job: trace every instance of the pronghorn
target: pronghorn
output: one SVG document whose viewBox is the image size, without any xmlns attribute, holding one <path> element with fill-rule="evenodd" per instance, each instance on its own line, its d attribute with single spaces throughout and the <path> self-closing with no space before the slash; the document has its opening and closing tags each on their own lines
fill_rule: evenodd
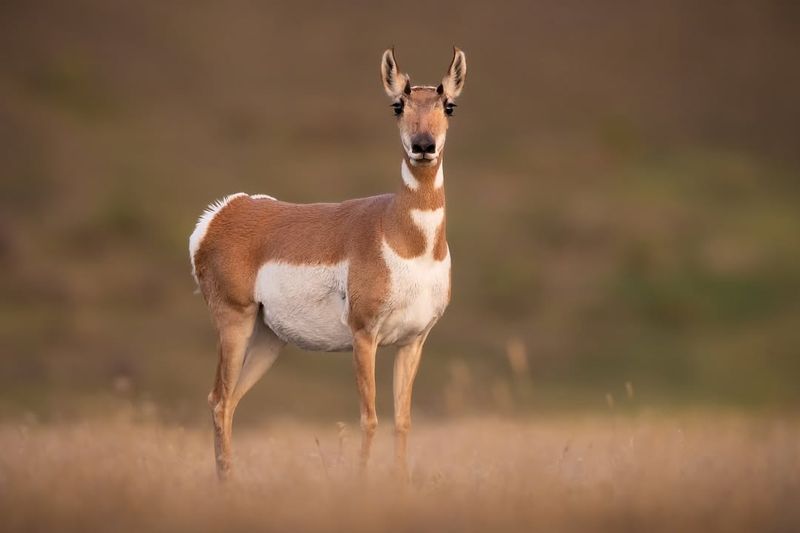
<svg viewBox="0 0 800 533">
<path fill-rule="evenodd" d="M 466 55 L 456 47 L 450 67 L 439 86 L 411 86 L 409 77 L 399 71 L 392 48 L 383 53 L 380 68 L 381 78 L 398 123 L 403 152 L 398 192 L 337 203 L 289 204 L 265 195 L 232 194 L 206 208 L 189 240 L 193 274 L 207 304 L 219 337 L 219 358 L 214 386 L 208 398 L 214 426 L 217 473 L 223 479 L 230 475 L 232 459 L 232 418 L 238 402 L 272 365 L 285 343 L 316 351 L 353 351 L 360 404 L 361 446 L 360 463 L 365 469 L 377 423 L 375 404 L 375 354 L 378 346 L 398 345 L 394 366 L 395 459 L 399 474 L 406 476 L 406 445 L 409 432 L 412 388 L 426 336 L 445 310 L 450 298 L 450 253 L 445 237 L 445 203 L 442 162 L 447 126 L 466 78 Z"/>
</svg>

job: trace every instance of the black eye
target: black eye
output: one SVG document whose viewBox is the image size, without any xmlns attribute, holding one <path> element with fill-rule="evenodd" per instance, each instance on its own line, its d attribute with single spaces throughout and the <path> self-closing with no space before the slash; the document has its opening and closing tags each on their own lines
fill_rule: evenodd
<svg viewBox="0 0 800 533">
<path fill-rule="evenodd" d="M 394 111 L 395 116 L 397 116 L 401 115 L 404 109 L 404 102 L 403 104 L 402 100 L 391 105 Z"/>
<path fill-rule="evenodd" d="M 450 102 L 446 102 L 444 106 L 444 110 L 446 115 L 448 116 L 452 116 L 454 112 L 454 108 L 457 107 L 456 104 Z"/>
</svg>

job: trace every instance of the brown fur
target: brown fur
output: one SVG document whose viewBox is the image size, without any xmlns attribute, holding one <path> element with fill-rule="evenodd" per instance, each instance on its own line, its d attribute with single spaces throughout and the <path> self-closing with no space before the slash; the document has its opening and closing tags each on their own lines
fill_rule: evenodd
<svg viewBox="0 0 800 533">
<path fill-rule="evenodd" d="M 293 264 L 335 264 L 347 258 L 350 262 L 350 279 L 349 283 L 351 328 L 358 329 L 367 327 L 384 301 L 388 288 L 388 273 L 381 258 L 381 246 L 384 238 L 401 257 L 412 258 L 421 255 L 425 248 L 424 236 L 409 215 L 411 209 L 437 209 L 445 205 L 443 186 L 435 190 L 432 185 L 437 167 L 416 167 L 411 170 L 422 185 L 415 192 L 404 185 L 398 193 L 351 200 L 340 203 L 294 204 L 268 199 L 256 199 L 246 196 L 234 198 L 214 217 L 195 255 L 196 272 L 202 292 L 210 306 L 214 308 L 221 304 L 243 307 L 253 304 L 255 278 L 259 268 L 268 261 L 281 261 Z M 441 261 L 447 254 L 444 220 L 438 233 L 433 256 Z"/>
</svg>

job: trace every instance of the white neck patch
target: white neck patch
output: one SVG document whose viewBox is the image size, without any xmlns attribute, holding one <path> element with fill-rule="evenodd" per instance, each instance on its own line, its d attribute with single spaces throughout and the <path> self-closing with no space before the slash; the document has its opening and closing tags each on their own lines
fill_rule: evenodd
<svg viewBox="0 0 800 533">
<path fill-rule="evenodd" d="M 425 248 L 424 257 L 432 257 L 435 243 L 438 231 L 443 221 L 444 213 L 444 208 L 439 208 L 434 210 L 427 210 L 411 209 L 409 213 L 414 223 L 421 231 L 425 238 Z"/>
<path fill-rule="evenodd" d="M 404 182 L 406 186 L 412 190 L 416 190 L 420 187 L 420 182 L 416 179 L 408 166 L 408 164 L 404 158 L 401 163 L 401 175 Z"/>
<path fill-rule="evenodd" d="M 404 158 L 401 163 L 401 174 L 403 181 L 408 188 L 415 191 L 419 189 L 420 185 L 420 181 L 415 178 L 406 161 Z M 443 184 L 444 179 L 443 174 L 443 163 L 440 163 L 433 183 L 434 190 L 440 188 Z"/>
<path fill-rule="evenodd" d="M 443 162 L 440 162 L 434 181 L 433 185 L 435 190 L 443 186 L 444 177 L 443 174 Z"/>
</svg>

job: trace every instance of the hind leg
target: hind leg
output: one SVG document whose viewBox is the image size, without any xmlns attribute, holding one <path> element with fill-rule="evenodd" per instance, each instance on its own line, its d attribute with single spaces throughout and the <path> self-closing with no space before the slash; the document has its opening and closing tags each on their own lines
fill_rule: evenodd
<svg viewBox="0 0 800 533">
<path fill-rule="evenodd" d="M 271 329 L 262 322 L 259 317 L 254 328 L 247 351 L 242 369 L 235 387 L 232 399 L 232 408 L 235 409 L 241 399 L 261 378 L 271 367 L 285 344 Z"/>
<path fill-rule="evenodd" d="M 234 393 L 242 371 L 245 355 L 252 335 L 257 314 L 258 306 L 253 304 L 242 307 L 238 306 L 221 305 L 213 310 L 213 313 L 219 336 L 219 359 L 214 387 L 208 397 L 214 427 L 216 467 L 219 478 L 226 479 L 231 472 L 232 452 L 231 436 L 232 428 L 232 420 L 235 407 Z"/>
</svg>

